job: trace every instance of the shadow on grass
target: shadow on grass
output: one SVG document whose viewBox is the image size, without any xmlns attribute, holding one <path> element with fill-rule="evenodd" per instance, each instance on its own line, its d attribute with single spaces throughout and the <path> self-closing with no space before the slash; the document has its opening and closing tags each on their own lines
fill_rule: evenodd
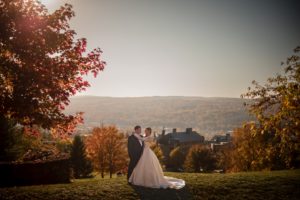
<svg viewBox="0 0 300 200">
<path fill-rule="evenodd" d="M 165 200 L 169 200 L 188 199 L 192 199 L 192 195 L 190 194 L 188 189 L 186 185 L 184 188 L 178 190 L 174 189 L 160 189 L 148 188 L 140 186 L 130 185 L 138 195 L 141 200 L 150 200 L 156 199 Z"/>
</svg>

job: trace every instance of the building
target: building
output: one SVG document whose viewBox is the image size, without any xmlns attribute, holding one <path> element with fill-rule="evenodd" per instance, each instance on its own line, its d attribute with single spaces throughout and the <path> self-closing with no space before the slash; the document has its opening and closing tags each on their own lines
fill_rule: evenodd
<svg viewBox="0 0 300 200">
<path fill-rule="evenodd" d="M 228 132 L 224 135 L 216 135 L 210 140 L 214 143 L 220 143 L 229 142 L 231 141 L 231 137 L 230 132 Z"/>
<path fill-rule="evenodd" d="M 231 136 L 231 132 L 228 132 L 224 135 L 215 135 L 209 142 L 212 150 L 216 152 L 219 151 L 225 150 L 226 148 L 230 147 L 232 140 Z"/>
<path fill-rule="evenodd" d="M 189 145 L 203 143 L 204 141 L 204 136 L 202 136 L 198 133 L 197 132 L 192 130 L 192 128 L 187 128 L 185 132 L 177 132 L 177 130 L 175 127 L 172 132 L 166 134 L 165 131 L 166 130 L 163 130 L 161 135 L 157 138 L 157 142 L 160 144 L 164 145 L 168 145 L 169 147 L 173 148 L 180 145 Z"/>
</svg>

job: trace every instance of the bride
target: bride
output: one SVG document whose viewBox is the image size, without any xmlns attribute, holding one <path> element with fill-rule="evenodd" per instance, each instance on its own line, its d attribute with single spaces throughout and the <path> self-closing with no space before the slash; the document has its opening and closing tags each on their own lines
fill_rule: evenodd
<svg viewBox="0 0 300 200">
<path fill-rule="evenodd" d="M 163 172 L 158 159 L 154 153 L 151 149 L 149 143 L 154 139 L 150 136 L 151 134 L 151 128 L 146 128 L 145 131 L 145 137 L 143 138 L 140 136 L 135 134 L 135 138 L 136 137 L 140 140 L 145 142 L 145 144 L 143 152 L 137 164 L 128 180 L 131 184 L 136 185 L 147 187 L 156 188 L 169 188 L 180 189 L 184 187 L 185 185 L 185 181 L 181 179 L 178 179 L 171 177 L 164 176 Z"/>
</svg>

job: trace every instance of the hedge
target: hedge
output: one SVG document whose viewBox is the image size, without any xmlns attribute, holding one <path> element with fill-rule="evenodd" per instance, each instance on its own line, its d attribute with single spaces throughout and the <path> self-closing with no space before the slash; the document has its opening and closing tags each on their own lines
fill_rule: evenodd
<svg viewBox="0 0 300 200">
<path fill-rule="evenodd" d="M 69 158 L 67 158 L 55 160 L 48 161 L 32 162 L 14 163 L 8 162 L 4 162 L 0 163 L 0 186 L 6 186 L 29 185 L 43 184 L 66 183 L 70 183 L 70 174 L 71 176 L 70 163 Z"/>
</svg>

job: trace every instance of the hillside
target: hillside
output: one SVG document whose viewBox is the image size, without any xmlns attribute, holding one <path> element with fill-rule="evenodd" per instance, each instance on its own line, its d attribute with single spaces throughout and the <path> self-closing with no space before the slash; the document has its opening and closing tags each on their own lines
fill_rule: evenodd
<svg viewBox="0 0 300 200">
<path fill-rule="evenodd" d="M 89 200 L 98 199 L 106 200 L 111 199 L 129 200 L 144 199 L 166 199 L 170 200 L 177 199 L 186 199 L 184 200 L 195 199 L 235 200 L 239 199 L 244 200 L 259 200 L 284 199 L 294 200 L 299 199 L 300 193 L 300 170 L 291 170 L 289 171 L 256 172 L 225 174 L 206 174 L 184 173 L 166 173 L 167 176 L 177 177 L 185 180 L 186 184 L 184 188 L 179 190 L 167 189 L 153 189 L 127 185 L 126 177 L 115 177 L 111 179 L 106 178 L 102 179 L 98 177 L 90 179 L 75 180 L 69 184 L 46 185 L 36 186 L 31 186 L 4 188 L 0 188 L 0 199 L 6 200 L 11 199 L 19 200 L 28 199 L 50 199 L 54 200 L 59 199 L 85 199 Z"/>
<path fill-rule="evenodd" d="M 250 117 L 243 104 L 245 100 L 237 98 L 214 98 L 192 97 L 149 97 L 127 98 L 97 97 L 93 96 L 84 96 L 72 98 L 70 106 L 66 108 L 66 113 L 74 113 L 80 111 L 84 111 L 85 127 L 89 127 L 98 126 L 102 123 L 107 124 L 114 124 L 123 129 L 131 129 L 134 125 L 139 124 L 143 126 L 150 126 L 160 132 L 163 127 L 170 128 L 177 128 L 180 130 L 185 130 L 185 128 L 190 127 L 194 128 L 202 134 L 210 134 L 227 131 L 239 126 L 245 121 L 250 120 Z"/>
</svg>

